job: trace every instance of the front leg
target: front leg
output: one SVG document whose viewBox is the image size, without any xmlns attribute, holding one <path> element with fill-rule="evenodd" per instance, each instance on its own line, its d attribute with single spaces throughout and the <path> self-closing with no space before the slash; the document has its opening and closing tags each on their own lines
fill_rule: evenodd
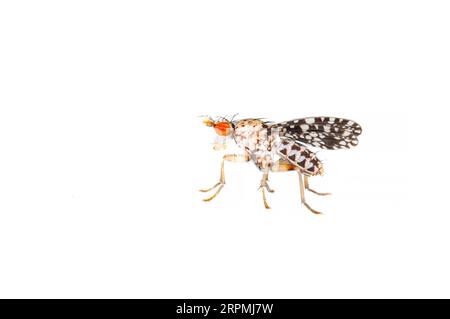
<svg viewBox="0 0 450 319">
<path fill-rule="evenodd" d="M 234 154 L 230 154 L 224 155 L 221 163 L 221 167 L 220 178 L 219 182 L 210 188 L 206 189 L 202 189 L 199 191 L 204 192 L 208 192 L 216 188 L 217 187 L 219 187 L 215 193 L 210 197 L 202 200 L 205 201 L 210 201 L 216 197 L 222 189 L 225 184 L 224 164 L 225 162 L 226 161 L 238 163 L 236 162 L 247 162 L 250 160 L 250 156 L 247 153 L 242 155 Z"/>
</svg>

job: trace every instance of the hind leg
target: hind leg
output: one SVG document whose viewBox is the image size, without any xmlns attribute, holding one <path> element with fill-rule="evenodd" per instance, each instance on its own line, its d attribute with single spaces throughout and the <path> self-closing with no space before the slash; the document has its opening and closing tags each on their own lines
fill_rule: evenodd
<svg viewBox="0 0 450 319">
<path fill-rule="evenodd" d="M 312 208 L 306 203 L 304 191 L 305 190 L 303 180 L 303 176 L 300 171 L 298 171 L 300 188 L 301 198 L 302 203 L 313 213 L 316 214 L 321 214 L 321 212 L 317 211 Z"/>
<path fill-rule="evenodd" d="M 304 176 L 304 185 L 306 190 L 308 190 L 313 193 L 317 195 L 323 196 L 330 195 L 332 194 L 330 193 L 324 193 L 318 192 L 310 188 L 309 183 L 309 178 L 308 176 Z"/>
<path fill-rule="evenodd" d="M 316 214 L 321 214 L 319 211 L 315 210 L 308 205 L 305 199 L 305 189 L 304 185 L 303 180 L 303 175 L 298 167 L 288 162 L 283 160 L 279 160 L 271 169 L 274 172 L 276 172 L 297 171 L 299 178 L 300 189 L 301 201 L 305 206 L 308 209 L 313 213 Z M 307 178 L 305 175 L 304 177 Z"/>
</svg>

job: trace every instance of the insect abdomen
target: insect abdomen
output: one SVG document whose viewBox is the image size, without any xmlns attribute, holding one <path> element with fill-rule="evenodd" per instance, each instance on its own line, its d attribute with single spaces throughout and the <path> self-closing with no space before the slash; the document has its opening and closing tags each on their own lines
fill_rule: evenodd
<svg viewBox="0 0 450 319">
<path fill-rule="evenodd" d="M 313 176 L 318 174 L 322 175 L 323 171 L 322 163 L 320 161 L 315 155 L 314 153 L 302 145 L 292 140 L 283 140 L 278 149 L 279 156 L 288 161 L 292 164 L 300 168 L 301 172 L 306 175 Z"/>
</svg>

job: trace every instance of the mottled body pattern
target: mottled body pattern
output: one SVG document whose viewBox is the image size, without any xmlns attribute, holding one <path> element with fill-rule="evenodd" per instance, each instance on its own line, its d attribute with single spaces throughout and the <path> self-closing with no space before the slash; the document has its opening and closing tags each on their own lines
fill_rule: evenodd
<svg viewBox="0 0 450 319">
<path fill-rule="evenodd" d="M 313 176 L 323 172 L 320 160 L 316 157 L 315 153 L 309 150 L 304 146 L 290 138 L 281 138 L 278 126 L 255 119 L 246 119 L 237 122 L 234 129 L 234 138 L 237 144 L 249 154 L 251 159 L 260 170 L 262 170 L 267 167 L 272 168 L 280 158 L 284 159 L 296 166 L 305 174 L 309 176 Z"/>
<path fill-rule="evenodd" d="M 266 167 L 271 167 L 274 163 L 274 155 L 276 155 L 276 151 L 280 143 L 279 138 L 271 132 L 270 125 L 260 120 L 252 119 L 245 120 L 242 120 L 237 122 L 234 129 L 234 138 L 237 145 L 247 152 L 250 156 L 251 159 L 260 170 Z"/>
<path fill-rule="evenodd" d="M 315 153 L 309 150 L 303 145 L 293 140 L 288 139 L 284 139 L 281 144 L 278 150 L 279 155 L 288 161 L 292 164 L 298 167 L 303 174 L 308 176 L 323 175 L 323 168 L 322 164 L 318 158 L 317 158 Z"/>
<path fill-rule="evenodd" d="M 273 192 L 267 184 L 269 171 L 276 172 L 295 170 L 299 173 L 302 202 L 314 213 L 319 213 L 308 206 L 304 199 L 304 188 L 319 195 L 324 195 L 328 194 L 317 192 L 309 188 L 308 177 L 324 174 L 323 165 L 314 152 L 307 148 L 307 145 L 318 148 L 332 150 L 349 148 L 358 145 L 358 137 L 362 131 L 361 126 L 354 121 L 333 117 L 309 117 L 277 123 L 268 122 L 260 119 L 247 119 L 232 121 L 223 120 L 219 122 L 208 120 L 205 124 L 214 127 L 218 135 L 232 137 L 237 145 L 244 151 L 244 155 L 225 155 L 222 163 L 221 180 L 212 188 L 204 191 L 208 191 L 220 185 L 219 189 L 211 198 L 205 199 L 209 201 L 217 195 L 225 183 L 223 168 L 223 161 L 230 161 L 234 162 L 243 161 L 251 161 L 264 173 L 260 188 L 262 188 L 265 207 L 269 208 L 267 204 L 264 189 Z"/>
</svg>

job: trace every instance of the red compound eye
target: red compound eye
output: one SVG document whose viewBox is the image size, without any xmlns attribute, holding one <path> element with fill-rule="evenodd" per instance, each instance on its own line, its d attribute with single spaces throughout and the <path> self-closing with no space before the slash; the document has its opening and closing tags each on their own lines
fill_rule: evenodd
<svg viewBox="0 0 450 319">
<path fill-rule="evenodd" d="M 230 134 L 230 126 L 229 122 L 219 122 L 214 125 L 214 128 L 217 134 L 221 136 L 226 136 Z"/>
</svg>

